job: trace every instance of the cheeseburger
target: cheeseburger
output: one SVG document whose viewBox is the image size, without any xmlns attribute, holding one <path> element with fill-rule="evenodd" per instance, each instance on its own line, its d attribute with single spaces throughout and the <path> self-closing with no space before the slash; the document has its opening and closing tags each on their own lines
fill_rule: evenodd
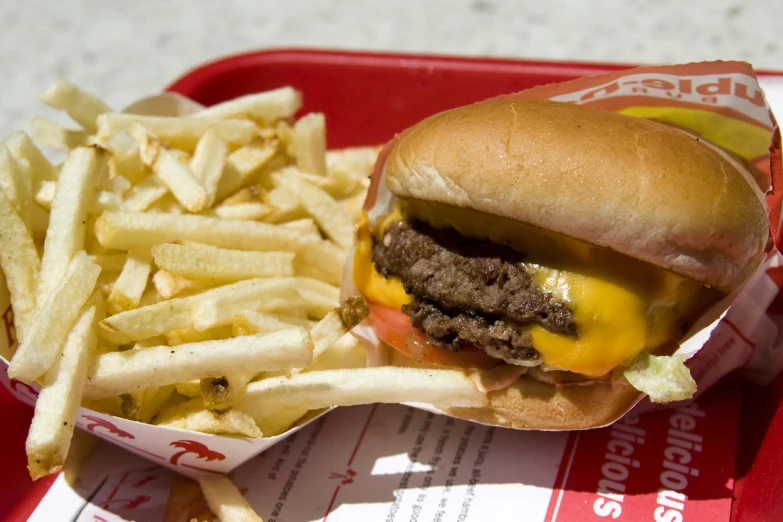
<svg viewBox="0 0 783 522">
<path fill-rule="evenodd" d="M 692 136 L 665 124 L 581 106 L 547 101 L 488 101 L 437 114 L 408 129 L 385 148 L 378 162 L 360 229 L 349 279 L 370 304 L 371 339 L 384 364 L 460 368 L 469 373 L 490 398 L 487 408 L 447 410 L 453 415 L 497 425 L 541 429 L 578 429 L 604 425 L 620 415 L 646 393 L 659 402 L 689 398 L 696 388 L 680 356 L 671 357 L 690 326 L 708 308 L 743 282 L 760 265 L 769 236 L 765 199 L 753 178 L 730 157 Z"/>
</svg>

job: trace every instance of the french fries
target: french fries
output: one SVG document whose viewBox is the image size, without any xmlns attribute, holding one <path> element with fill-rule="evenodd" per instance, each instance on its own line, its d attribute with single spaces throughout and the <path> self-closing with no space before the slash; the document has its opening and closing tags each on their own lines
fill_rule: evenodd
<svg viewBox="0 0 783 522">
<path fill-rule="evenodd" d="M 31 476 L 37 477 L 59 470 L 67 454 L 78 404 L 128 419 L 174 429 L 249 438 L 274 436 L 330 406 L 378 402 L 417 401 L 447 406 L 482 405 L 486 399 L 462 373 L 448 371 L 382 368 L 366 370 L 366 350 L 347 332 L 369 314 L 363 299 L 340 300 L 339 284 L 377 148 L 362 148 L 327 152 L 325 118 L 319 113 L 293 120 L 302 105 L 301 94 L 290 87 L 238 98 L 187 116 L 145 116 L 113 112 L 103 101 L 65 80 L 51 86 L 40 99 L 67 114 L 83 128 L 71 129 L 40 119 L 33 124 L 33 138 L 69 153 L 62 166 L 53 166 L 24 132 L 11 133 L 0 145 L 0 265 L 9 287 L 20 342 L 8 371 L 10 377 L 43 385 L 27 445 Z M 211 509 L 223 519 L 260 520 L 227 481 L 201 482 Z"/>
</svg>

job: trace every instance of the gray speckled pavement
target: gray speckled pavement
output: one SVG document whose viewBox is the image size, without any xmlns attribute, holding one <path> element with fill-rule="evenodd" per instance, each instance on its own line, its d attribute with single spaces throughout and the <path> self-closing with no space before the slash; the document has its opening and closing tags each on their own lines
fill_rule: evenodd
<svg viewBox="0 0 783 522">
<path fill-rule="evenodd" d="M 658 63 L 713 59 L 744 59 L 761 68 L 783 70 L 783 2 L 776 0 L 745 2 L 741 0 L 691 0 L 686 3 L 673 0 L 584 1 L 578 0 L 519 1 L 507 0 L 409 0 L 374 2 L 367 0 L 221 0 L 137 0 L 126 2 L 111 0 L 0 0 L 0 65 L 3 69 L 0 102 L 0 136 L 16 128 L 28 128 L 31 115 L 53 115 L 38 102 L 36 96 L 54 80 L 64 76 L 87 88 L 118 108 L 137 98 L 158 91 L 188 68 L 223 55 L 254 49 L 285 46 L 407 51 L 448 54 L 642 63 Z"/>
</svg>

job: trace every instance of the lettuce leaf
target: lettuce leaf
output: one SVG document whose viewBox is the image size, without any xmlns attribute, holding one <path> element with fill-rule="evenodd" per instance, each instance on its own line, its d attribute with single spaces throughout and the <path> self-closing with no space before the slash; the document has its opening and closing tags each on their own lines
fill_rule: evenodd
<svg viewBox="0 0 783 522">
<path fill-rule="evenodd" d="M 634 388 L 648 395 L 653 403 L 665 403 L 690 399 L 695 393 L 697 386 L 688 369 L 685 365 L 685 356 L 680 355 L 666 356 L 656 356 L 645 351 L 640 354 L 631 366 L 622 373 Z"/>
</svg>

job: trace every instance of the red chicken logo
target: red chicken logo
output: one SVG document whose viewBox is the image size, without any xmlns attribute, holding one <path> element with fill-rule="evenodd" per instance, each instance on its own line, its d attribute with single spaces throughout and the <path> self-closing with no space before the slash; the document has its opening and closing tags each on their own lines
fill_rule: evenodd
<svg viewBox="0 0 783 522">
<path fill-rule="evenodd" d="M 84 415 L 83 418 L 91 422 L 85 427 L 91 432 L 95 432 L 99 428 L 103 428 L 109 433 L 121 438 L 135 439 L 135 436 L 117 427 L 113 424 L 99 417 Z"/>
<path fill-rule="evenodd" d="M 206 446 L 200 442 L 189 440 L 179 440 L 170 443 L 170 446 L 178 448 L 181 450 L 170 457 L 170 463 L 174 465 L 179 465 L 196 469 L 208 471 L 213 471 L 186 464 L 179 464 L 180 458 L 188 454 L 193 454 L 198 459 L 202 459 L 206 461 L 221 461 L 226 459 L 225 455 L 216 451 L 211 450 Z"/>
</svg>

